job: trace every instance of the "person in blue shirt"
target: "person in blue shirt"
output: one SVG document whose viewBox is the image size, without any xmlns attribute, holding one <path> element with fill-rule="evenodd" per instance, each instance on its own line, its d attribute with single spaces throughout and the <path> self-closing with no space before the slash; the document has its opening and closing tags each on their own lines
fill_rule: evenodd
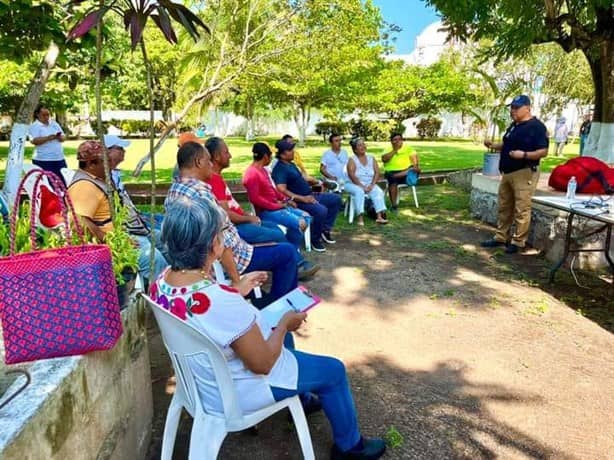
<svg viewBox="0 0 614 460">
<path fill-rule="evenodd" d="M 337 216 L 342 206 L 342 200 L 340 195 L 332 193 L 313 193 L 311 187 L 293 161 L 295 144 L 282 140 L 276 144 L 277 152 L 276 156 L 278 160 L 272 172 L 272 176 L 278 190 L 296 203 L 298 208 L 307 212 L 312 216 L 311 229 L 311 243 L 313 251 L 322 252 L 326 251 L 323 241 L 331 245 L 336 242 L 331 233 Z"/>
</svg>

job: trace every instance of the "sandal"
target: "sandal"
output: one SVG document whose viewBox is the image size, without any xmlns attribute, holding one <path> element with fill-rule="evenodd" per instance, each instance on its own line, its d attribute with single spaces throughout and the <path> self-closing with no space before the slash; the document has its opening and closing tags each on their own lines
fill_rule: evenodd
<svg viewBox="0 0 614 460">
<path fill-rule="evenodd" d="M 383 218 L 377 218 L 376 221 L 376 223 L 381 224 L 387 224 L 389 221 L 387 219 Z"/>
</svg>

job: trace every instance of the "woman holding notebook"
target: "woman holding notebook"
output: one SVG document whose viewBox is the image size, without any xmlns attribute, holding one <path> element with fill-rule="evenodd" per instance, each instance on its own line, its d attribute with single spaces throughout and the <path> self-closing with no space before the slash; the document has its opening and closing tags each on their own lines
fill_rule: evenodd
<svg viewBox="0 0 614 460">
<path fill-rule="evenodd" d="M 304 353 L 284 346 L 287 333 L 298 330 L 307 314 L 293 311 L 284 314 L 274 329 L 266 326 L 259 311 L 242 297 L 266 280 L 266 273 L 256 272 L 246 275 L 236 289 L 218 284 L 211 277 L 213 263 L 223 251 L 222 221 L 215 207 L 203 201 L 197 202 L 179 198 L 168 207 L 161 237 L 168 250 L 170 266 L 151 287 L 151 296 L 156 302 L 210 337 L 224 351 L 243 411 L 250 412 L 296 394 L 312 393 L 317 395 L 332 427 L 334 440 L 331 459 L 377 459 L 385 452 L 385 445 L 382 439 L 368 439 L 361 436 L 353 400 L 343 363 L 335 358 Z M 191 363 L 201 399 L 207 411 L 222 413 L 221 401 L 206 357 L 200 355 L 194 357 Z"/>
</svg>

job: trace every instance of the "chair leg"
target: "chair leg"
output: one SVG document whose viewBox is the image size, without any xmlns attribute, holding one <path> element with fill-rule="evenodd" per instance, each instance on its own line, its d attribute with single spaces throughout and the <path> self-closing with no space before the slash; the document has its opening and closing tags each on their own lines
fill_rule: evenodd
<svg viewBox="0 0 614 460">
<path fill-rule="evenodd" d="M 315 458 L 310 432 L 304 412 L 298 396 L 294 396 L 288 407 L 291 413 L 299 440 L 303 454 L 304 460 L 314 460 Z"/>
<path fill-rule="evenodd" d="M 190 437 L 189 453 L 188 460 L 216 460 L 222 444 L 227 434 L 227 432 L 224 420 L 205 415 L 201 413 L 199 416 L 195 417 Z"/>
<path fill-rule="evenodd" d="M 348 197 L 348 201 L 347 201 L 349 209 L 348 214 L 348 221 L 351 225 L 353 223 L 355 212 L 353 201 L 353 196 L 351 195 Z"/>
<path fill-rule="evenodd" d="M 176 402 L 176 398 L 173 397 L 167 413 L 164 430 L 162 444 L 161 460 L 171 460 L 174 448 L 175 440 L 182 409 L 182 405 Z"/>
<path fill-rule="evenodd" d="M 417 187 L 413 186 L 412 187 L 413 196 L 416 208 L 419 208 L 419 205 L 417 195 L 416 188 Z"/>
<path fill-rule="evenodd" d="M 311 247 L 311 239 L 310 228 L 310 224 L 309 224 L 304 232 L 304 236 L 305 248 L 306 252 L 311 252 L 312 248 Z"/>
</svg>

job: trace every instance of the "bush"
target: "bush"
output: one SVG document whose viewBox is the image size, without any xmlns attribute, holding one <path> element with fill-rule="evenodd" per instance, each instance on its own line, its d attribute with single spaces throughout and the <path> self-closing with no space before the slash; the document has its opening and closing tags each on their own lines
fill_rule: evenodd
<svg viewBox="0 0 614 460">
<path fill-rule="evenodd" d="M 421 139 L 427 138 L 432 139 L 437 138 L 440 129 L 442 124 L 442 120 L 432 117 L 428 117 L 420 120 L 416 126 L 418 134 Z"/>
<path fill-rule="evenodd" d="M 352 135 L 361 137 L 367 140 L 385 141 L 389 140 L 390 136 L 393 132 L 397 132 L 403 134 L 406 128 L 402 123 L 396 120 L 375 121 L 363 119 L 353 120 L 352 119 L 349 124 Z"/>
<path fill-rule="evenodd" d="M 324 142 L 328 142 L 328 138 L 331 134 L 335 133 L 341 135 L 345 135 L 348 131 L 348 123 L 340 121 L 321 121 L 315 125 L 315 129 L 316 133 L 322 136 Z"/>
</svg>

